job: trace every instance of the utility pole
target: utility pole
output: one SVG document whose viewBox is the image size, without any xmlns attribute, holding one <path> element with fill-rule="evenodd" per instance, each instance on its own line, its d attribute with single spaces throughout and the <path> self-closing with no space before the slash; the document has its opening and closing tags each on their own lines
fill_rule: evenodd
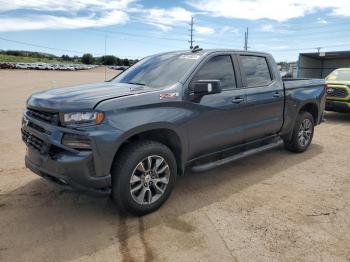
<svg viewBox="0 0 350 262">
<path fill-rule="evenodd" d="M 190 34 L 190 40 L 188 42 L 190 43 L 190 47 L 191 51 L 193 48 L 193 44 L 195 41 L 193 40 L 194 26 L 194 21 L 193 17 L 191 17 L 191 21 L 189 25 L 190 25 L 190 30 L 189 28 Z"/>
<path fill-rule="evenodd" d="M 245 37 L 244 46 L 244 50 L 246 50 L 247 52 L 248 48 L 248 41 L 249 33 L 249 29 L 248 26 L 245 32 Z"/>
<path fill-rule="evenodd" d="M 319 53 L 321 52 L 319 51 L 323 48 L 322 47 L 318 47 L 316 48 L 318 52 Z"/>
<path fill-rule="evenodd" d="M 105 55 L 104 59 L 105 65 L 105 81 L 107 81 L 107 72 L 106 61 L 106 57 L 107 43 L 107 35 L 105 35 Z"/>
</svg>

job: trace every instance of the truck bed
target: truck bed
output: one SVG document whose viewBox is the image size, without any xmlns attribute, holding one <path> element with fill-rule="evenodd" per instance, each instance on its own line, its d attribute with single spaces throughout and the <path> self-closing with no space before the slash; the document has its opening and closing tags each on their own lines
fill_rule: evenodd
<svg viewBox="0 0 350 262">
<path fill-rule="evenodd" d="M 292 78 L 288 79 L 283 79 L 283 83 L 286 89 L 293 89 L 302 87 L 309 88 L 307 87 L 324 86 L 325 84 L 325 80 L 323 79 L 311 79 L 299 78 L 301 79 L 295 78 Z"/>
</svg>

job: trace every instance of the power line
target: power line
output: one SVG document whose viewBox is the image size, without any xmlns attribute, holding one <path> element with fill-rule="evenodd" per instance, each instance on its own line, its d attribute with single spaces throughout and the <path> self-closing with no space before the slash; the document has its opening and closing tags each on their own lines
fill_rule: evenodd
<svg viewBox="0 0 350 262">
<path fill-rule="evenodd" d="M 329 21 L 325 24 L 320 23 L 314 24 L 309 24 L 306 22 L 305 22 L 302 24 L 292 24 L 280 25 L 286 29 L 303 29 L 303 31 L 311 29 L 312 30 L 316 29 L 320 29 L 332 27 L 338 27 L 341 25 L 348 25 L 349 23 L 349 21 L 345 22 L 337 22 L 339 21 L 333 22 L 333 20 L 327 20 Z"/>
<path fill-rule="evenodd" d="M 160 39 L 168 41 L 182 42 L 184 41 L 178 38 L 171 38 L 167 37 L 153 36 L 151 37 L 139 34 L 122 32 L 120 31 L 114 31 L 88 28 L 86 29 L 88 30 L 100 32 L 112 34 L 123 35 L 140 38 L 147 38 Z M 316 34 L 303 34 L 305 35 L 298 33 L 294 34 L 285 34 L 280 38 L 291 38 L 291 37 L 299 39 L 303 36 L 307 36 L 306 39 L 314 38 Z M 201 41 L 200 42 L 200 43 L 225 47 L 232 47 L 232 45 L 226 45 L 221 42 Z M 269 39 L 272 37 L 266 34 L 268 33 L 263 33 L 265 34 L 256 39 L 258 40 L 265 39 Z M 337 33 L 341 33 L 345 32 L 344 30 L 338 31 L 331 30 L 333 31 L 328 32 L 332 34 Z M 193 22 L 192 41 L 192 47 L 194 42 L 193 40 L 194 24 Z M 320 34 L 321 35 L 316 35 L 316 39 L 317 37 L 321 37 L 323 38 L 324 36 Z M 320 33 L 326 33 L 329 31 L 324 31 Z M 255 37 L 260 34 L 254 34 L 256 36 Z M 191 29 L 188 30 L 191 32 Z M 158 42 L 157 45 L 160 45 Z M 163 43 L 162 45 L 165 46 Z"/>
<path fill-rule="evenodd" d="M 56 51 L 66 52 L 76 54 L 84 54 L 88 52 L 85 52 L 74 50 L 65 49 L 57 48 L 41 45 L 31 43 L 20 41 L 10 39 L 6 38 L 0 37 L 0 41 L 1 40 L 8 42 L 24 45 L 29 46 L 46 49 Z M 99 53 L 93 53 L 98 56 L 102 56 L 105 54 Z M 131 56 L 119 56 L 122 57 L 130 57 L 139 58 L 141 57 Z"/>
<path fill-rule="evenodd" d="M 150 37 L 149 35 L 143 35 L 139 34 L 129 33 L 118 31 L 113 30 L 113 31 L 110 30 L 90 28 L 84 28 L 87 30 L 95 31 L 100 32 L 113 34 L 124 35 L 133 37 L 144 38 L 150 38 L 166 40 L 172 41 L 183 42 L 183 40 L 176 38 L 172 38 L 164 37 L 154 36 Z"/>
<path fill-rule="evenodd" d="M 277 52 L 282 52 L 282 53 L 284 52 L 299 51 L 299 52 L 305 50 L 314 50 L 320 48 L 324 49 L 329 48 L 342 47 L 346 46 L 350 46 L 350 42 L 349 44 L 345 44 L 331 45 L 320 47 L 311 47 L 291 49 L 277 50 L 271 50 L 270 52 L 274 53 Z"/>
<path fill-rule="evenodd" d="M 344 29 L 340 30 L 330 30 L 316 31 L 311 32 L 313 33 L 292 32 L 286 33 L 285 31 L 284 33 L 278 32 L 260 32 L 254 35 L 258 37 L 260 39 L 272 38 L 270 37 L 272 36 L 268 34 L 279 34 L 280 39 L 281 38 L 293 38 L 298 37 L 311 38 L 317 36 L 315 37 L 320 37 L 324 38 L 325 36 L 325 34 L 330 35 L 347 32 L 350 32 L 350 30 L 348 29 Z M 274 36 L 275 38 L 278 37 L 278 36 Z"/>
<path fill-rule="evenodd" d="M 111 34 L 116 35 L 124 35 L 138 38 L 147 39 L 159 39 L 169 41 L 179 42 L 183 43 L 183 40 L 178 38 L 173 38 L 165 37 L 144 35 L 132 33 L 128 33 L 112 30 L 114 31 L 101 29 L 89 28 L 85 28 L 85 30 L 94 31 L 98 32 Z M 218 42 L 204 41 L 199 41 L 204 44 L 215 45 L 225 46 L 230 47 L 230 45 L 221 45 L 223 44 Z M 193 39 L 194 37 L 194 31 L 195 33 L 194 25 L 195 25 L 193 22 Z M 160 45 L 165 46 L 167 45 L 157 43 L 157 45 Z M 197 42 L 193 40 L 193 44 L 195 42 Z"/>
<path fill-rule="evenodd" d="M 30 46 L 34 47 L 43 48 L 45 49 L 59 51 L 64 52 L 68 52 L 78 54 L 84 54 L 84 52 L 73 50 L 63 49 L 51 47 L 35 44 L 14 40 L 9 39 L 1 37 L 0 36 L 0 40 L 1 40 L 14 43 Z"/>
<path fill-rule="evenodd" d="M 93 29 L 89 29 L 95 31 L 106 32 L 114 34 L 122 34 L 141 38 L 145 38 L 147 36 L 144 36 L 136 34 L 126 33 L 117 31 L 99 30 Z M 226 45 L 221 42 L 201 41 L 200 42 L 200 43 L 205 44 L 228 48 L 233 48 L 233 46 L 231 45 Z M 182 40 L 173 38 L 163 37 L 152 36 L 151 38 L 167 40 L 168 41 L 173 41 L 182 42 Z M 298 39 L 302 38 L 303 34 L 294 34 L 292 35 L 284 35 L 283 38 L 286 37 L 293 37 L 297 39 Z M 265 36 L 260 37 L 256 40 L 271 38 L 271 36 L 263 35 Z M 340 31 L 334 31 L 334 30 L 330 33 L 345 32 L 344 30 Z M 325 37 L 321 35 L 317 35 L 317 37 L 321 37 L 323 38 Z M 315 35 L 312 35 L 308 34 L 307 36 L 313 37 Z M 277 52 L 281 52 L 286 50 L 277 50 Z M 290 49 L 293 50 L 305 50 L 303 49 Z M 309 49 L 314 49 L 317 47 L 313 47 L 311 48 L 306 48 Z M 192 34 L 192 40 L 194 43 L 193 38 L 193 31 Z M 247 39 L 248 41 L 249 39 L 249 34 Z M 194 27 L 194 22 L 193 24 L 193 29 Z M 191 29 L 188 30 L 191 32 Z M 249 48 L 248 43 L 247 46 Z M 331 46 L 329 47 L 334 47 L 332 46 Z M 192 45 L 193 47 L 193 42 Z"/>
<path fill-rule="evenodd" d="M 139 34 L 130 33 L 118 31 L 102 30 L 103 29 L 84 28 L 87 30 L 99 32 L 104 33 L 104 35 L 111 34 L 124 35 L 128 36 L 141 38 L 145 40 L 150 39 L 160 39 L 168 41 L 180 42 L 183 43 L 183 41 L 179 38 L 173 38 L 157 36 L 147 36 Z M 31 43 L 0 37 L 0 41 L 1 40 L 18 44 L 40 48 L 64 52 L 68 52 L 78 54 L 85 54 L 81 51 L 73 50 L 58 48 L 47 46 Z M 226 45 L 221 42 L 199 41 L 200 43 L 222 47 L 232 48 L 232 45 Z M 194 33 L 194 22 L 192 17 L 190 25 L 191 27 L 190 31 L 190 36 L 191 40 L 189 41 L 193 49 L 194 39 L 193 41 Z M 303 50 L 314 49 L 318 47 L 309 47 L 311 48 L 291 49 L 277 50 L 271 52 L 282 52 L 299 51 Z M 284 35 L 280 38 L 288 38 L 292 37 L 296 39 L 300 39 L 305 35 L 298 33 L 289 35 Z M 249 34 L 248 27 L 245 33 L 245 41 L 244 50 L 249 48 L 248 44 Z M 307 38 L 320 37 L 324 38 L 324 35 L 320 34 L 306 34 Z M 329 34 L 350 32 L 350 30 L 331 30 Z M 325 46 L 323 48 L 339 47 L 344 46 L 350 46 L 350 44 L 343 44 L 339 45 L 335 45 Z M 271 36 L 265 35 L 260 37 L 256 40 L 271 38 Z M 135 56 L 120 56 L 123 57 L 137 57 Z M 324 30 L 322 33 L 328 32 L 328 30 Z M 104 54 L 99 54 L 95 53 L 95 55 L 99 55 L 101 56 Z M 163 43 L 161 44 L 157 43 L 157 45 L 164 45 Z M 259 34 L 255 34 L 254 33 L 255 37 Z"/>
<path fill-rule="evenodd" d="M 349 25 L 349 21 L 344 22 L 340 22 L 336 19 L 327 19 L 327 24 L 325 24 L 317 23 L 317 20 L 313 21 L 306 21 L 302 24 L 292 24 L 288 22 L 289 23 L 279 23 L 276 25 L 271 22 L 269 23 L 264 23 L 269 25 L 271 25 L 270 24 L 276 28 L 282 28 L 282 30 L 291 30 L 296 29 L 294 30 L 303 29 L 313 29 L 317 28 L 322 29 L 325 27 L 332 27 L 334 26 L 339 27 L 339 25 Z M 204 24 L 217 25 L 217 28 L 222 28 L 222 26 L 226 26 L 233 21 L 230 20 L 227 22 L 211 21 L 201 18 L 200 17 L 200 21 L 206 23 Z M 251 22 L 251 27 L 257 27 L 262 24 L 261 23 L 257 24 L 259 25 L 257 26 L 252 23 Z M 315 22 L 318 24 L 309 24 L 313 22 Z M 258 29 L 257 32 L 259 32 Z"/>
<path fill-rule="evenodd" d="M 148 42 L 152 43 L 152 44 L 156 43 L 157 46 L 162 46 L 166 47 L 179 48 L 178 46 L 161 43 L 160 45 L 159 41 L 152 41 L 150 42 L 150 40 L 159 40 L 157 39 L 173 42 L 177 42 L 183 44 L 184 40 L 180 38 L 174 38 L 162 37 L 158 36 L 146 35 L 130 33 L 121 32 L 121 31 L 99 29 L 91 28 L 84 28 L 83 30 L 91 31 L 96 33 L 100 33 L 103 35 L 107 34 L 113 38 L 121 40 L 115 36 L 125 36 L 129 37 L 142 39 L 142 43 L 144 42 Z"/>
</svg>

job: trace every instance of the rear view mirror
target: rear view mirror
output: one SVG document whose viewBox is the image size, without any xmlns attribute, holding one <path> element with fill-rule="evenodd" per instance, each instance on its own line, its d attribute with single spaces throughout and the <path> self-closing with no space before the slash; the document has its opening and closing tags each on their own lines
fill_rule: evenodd
<svg viewBox="0 0 350 262">
<path fill-rule="evenodd" d="M 220 93 L 221 91 L 221 85 L 220 80 L 197 80 L 192 86 L 193 93 L 199 95 L 203 95 Z"/>
</svg>

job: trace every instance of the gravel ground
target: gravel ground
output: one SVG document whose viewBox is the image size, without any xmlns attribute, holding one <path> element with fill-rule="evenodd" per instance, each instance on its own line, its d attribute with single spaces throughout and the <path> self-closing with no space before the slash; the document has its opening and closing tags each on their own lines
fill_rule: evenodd
<svg viewBox="0 0 350 262">
<path fill-rule="evenodd" d="M 95 69 L 90 71 L 72 72 L 21 71 L 0 70 L 0 261 L 201 261 L 350 261 L 350 115 L 331 113 L 326 114 L 327 122 L 317 127 L 313 143 L 308 151 L 303 154 L 292 154 L 280 148 L 235 162 L 209 172 L 190 174 L 179 178 L 174 192 L 163 208 L 153 214 L 140 218 L 121 216 L 109 199 L 98 199 L 59 190 L 25 169 L 23 160 L 25 147 L 20 138 L 21 110 L 24 106 L 26 98 L 33 92 L 52 87 L 91 82 L 104 81 L 104 69 Z M 116 71 L 109 71 L 107 75 L 112 76 Z"/>
</svg>

